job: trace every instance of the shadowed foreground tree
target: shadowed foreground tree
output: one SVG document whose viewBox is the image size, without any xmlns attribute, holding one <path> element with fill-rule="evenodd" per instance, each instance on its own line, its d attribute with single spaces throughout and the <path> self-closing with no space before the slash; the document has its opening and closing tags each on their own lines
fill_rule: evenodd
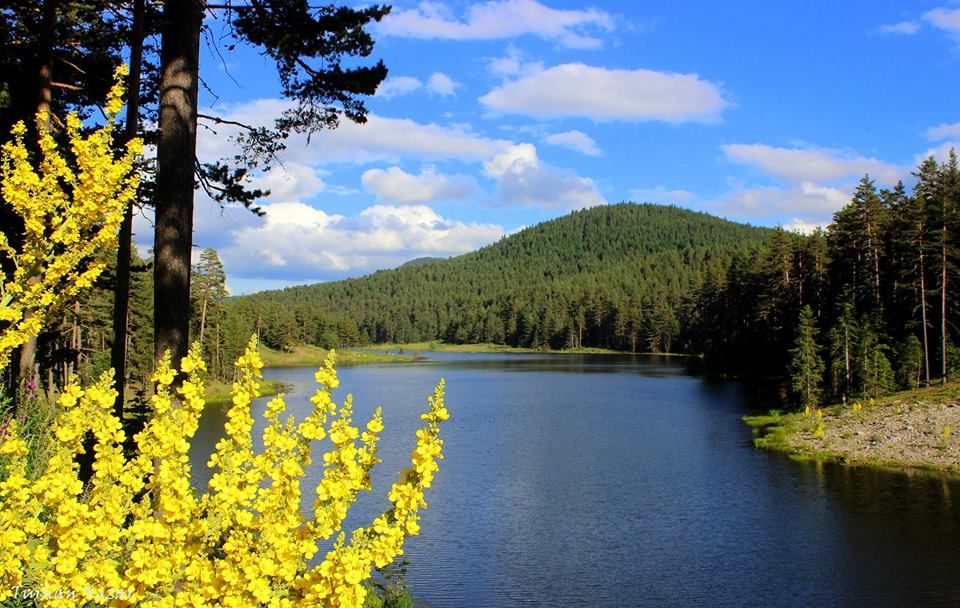
<svg viewBox="0 0 960 608">
<path fill-rule="evenodd" d="M 273 159 L 291 132 L 310 133 L 337 126 L 342 115 L 358 124 L 366 121 L 366 109 L 360 96 L 373 94 L 388 72 L 382 61 L 372 66 L 344 68 L 341 63 L 344 57 L 368 57 L 373 49 L 373 38 L 363 29 L 371 20 L 378 21 L 389 12 L 389 7 L 375 6 L 357 10 L 333 6 L 311 7 L 301 0 L 259 0 L 215 5 L 196 0 L 167 0 L 164 4 L 161 59 L 161 76 L 155 236 L 155 357 L 158 361 L 168 350 L 175 362 L 187 354 L 188 345 L 194 176 L 196 167 L 197 95 L 199 76 L 199 42 L 205 9 L 224 10 L 236 43 L 256 45 L 275 61 L 285 98 L 293 101 L 292 107 L 276 120 L 272 129 L 243 125 L 244 133 L 236 139 L 240 148 L 236 160 L 244 166 L 233 174 L 234 185 L 248 170 Z M 231 195 L 230 187 L 210 193 L 220 201 Z M 206 171 L 227 177 L 225 168 L 208 166 Z"/>
</svg>

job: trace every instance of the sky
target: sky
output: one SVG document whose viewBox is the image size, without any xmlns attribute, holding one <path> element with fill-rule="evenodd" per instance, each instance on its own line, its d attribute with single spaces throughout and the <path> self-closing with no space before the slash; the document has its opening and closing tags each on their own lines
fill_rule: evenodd
<svg viewBox="0 0 960 608">
<path fill-rule="evenodd" d="M 671 204 L 747 223 L 805 231 L 829 224 L 865 173 L 882 189 L 902 180 L 909 188 L 916 165 L 930 155 L 943 160 L 951 146 L 960 146 L 960 3 L 937 1 L 842 0 L 699 2 L 575 2 L 563 0 L 395 1 L 390 15 L 371 28 L 377 46 L 368 63 L 383 59 L 390 74 L 367 103 L 368 122 L 290 139 L 280 167 L 253 176 L 253 186 L 270 189 L 261 219 L 236 206 L 221 209 L 199 192 L 196 200 L 194 247 L 218 249 L 234 294 L 361 276 L 423 256 L 446 257 L 473 251 L 521 229 L 586 207 L 628 201 Z M 272 62 L 250 47 L 218 52 L 204 44 L 201 60 L 201 112 L 247 123 L 267 125 L 286 108 Z M 203 162 L 234 155 L 233 128 L 210 125 L 198 131 L 198 156 Z M 149 217 L 134 225 L 141 250 L 152 245 Z M 207 18 L 214 38 L 222 26 Z"/>
</svg>

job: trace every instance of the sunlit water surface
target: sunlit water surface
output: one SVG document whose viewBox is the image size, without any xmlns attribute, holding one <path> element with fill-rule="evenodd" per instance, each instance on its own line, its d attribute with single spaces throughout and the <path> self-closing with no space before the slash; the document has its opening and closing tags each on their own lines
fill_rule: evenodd
<svg viewBox="0 0 960 608">
<path fill-rule="evenodd" d="M 430 354 L 425 362 L 341 367 L 337 400 L 353 392 L 356 421 L 366 420 L 376 405 L 382 405 L 385 425 L 373 494 L 364 496 L 351 512 L 347 530 L 364 525 L 387 506 L 386 491 L 408 461 L 420 415 L 437 380 L 446 378 L 450 420 L 443 426 L 444 456 L 423 516 L 421 535 L 407 540 L 408 582 L 414 595 L 430 608 L 648 606 L 959 606 L 960 597 L 960 484 L 945 478 L 796 462 L 752 448 L 750 431 L 740 418 L 757 408 L 741 383 L 712 381 L 687 373 L 683 363 L 663 358 L 571 355 Z M 288 384 L 288 410 L 300 418 L 308 410 L 314 371 L 305 367 L 265 369 L 265 376 Z M 206 413 L 193 456 L 196 483 L 204 484 L 210 473 L 204 463 L 223 426 L 222 412 Z M 320 470 L 314 464 L 305 483 L 304 507 L 308 509 Z M 261 414 L 266 400 L 259 400 L 254 411 Z"/>
</svg>

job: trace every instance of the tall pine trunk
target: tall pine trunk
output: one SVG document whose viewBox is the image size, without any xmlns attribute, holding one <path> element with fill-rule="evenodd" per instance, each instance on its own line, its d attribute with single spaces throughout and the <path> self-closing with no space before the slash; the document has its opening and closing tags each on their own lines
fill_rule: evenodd
<svg viewBox="0 0 960 608">
<path fill-rule="evenodd" d="M 923 226 L 921 222 L 919 236 L 919 265 L 920 287 L 920 293 L 922 324 L 923 345 L 924 355 L 924 374 L 925 386 L 929 386 L 930 382 L 930 365 L 928 335 L 926 301 L 925 270 L 923 247 Z"/>
<path fill-rule="evenodd" d="M 201 316 L 199 334 L 199 340 L 202 345 L 204 339 L 206 319 L 207 305 L 208 300 L 206 296 L 203 299 L 201 309 Z"/>
<path fill-rule="evenodd" d="M 113 316 L 112 322 L 113 338 L 111 349 L 111 365 L 114 371 L 114 385 L 117 392 L 114 407 L 114 415 L 123 422 L 124 410 L 127 356 L 130 276 L 132 241 L 132 205 L 128 205 L 119 230 Z M 125 141 L 129 141 L 136 137 L 139 127 L 139 97 L 142 63 L 142 55 L 144 36 L 144 0 L 134 0 L 133 11 L 133 22 L 130 41 L 130 64 L 127 87 L 126 121 L 124 135 Z"/>
<path fill-rule="evenodd" d="M 947 342 L 947 294 L 948 284 L 947 261 L 947 244 L 948 240 L 947 225 L 947 216 L 946 199 L 944 203 L 942 233 L 942 267 L 941 290 L 941 384 L 945 384 L 947 380 L 947 361 L 948 357 Z"/>
<path fill-rule="evenodd" d="M 55 37 L 58 0 L 44 0 L 42 7 L 40 38 L 41 42 L 37 57 L 37 97 L 36 110 L 38 119 L 36 125 L 38 135 L 51 131 L 51 114 L 53 71 L 53 54 L 51 46 Z M 18 377 L 20 382 L 30 379 L 34 376 L 34 362 L 36 357 L 37 341 L 37 336 L 30 336 L 20 348 L 18 367 Z M 25 318 L 32 317 L 32 312 L 26 311 Z M 31 278 L 31 283 L 37 280 Z"/>
<path fill-rule="evenodd" d="M 176 367 L 188 351 L 190 300 L 190 284 L 198 83 L 199 41 L 203 15 L 202 4 L 196 0 L 165 0 L 161 39 L 161 78 L 159 122 L 160 132 L 157 154 L 154 290 L 155 359 L 159 360 L 168 351 Z"/>
</svg>

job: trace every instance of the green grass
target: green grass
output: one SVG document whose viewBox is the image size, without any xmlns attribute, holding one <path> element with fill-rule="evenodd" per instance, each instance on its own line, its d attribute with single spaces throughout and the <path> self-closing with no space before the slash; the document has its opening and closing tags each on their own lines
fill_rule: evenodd
<svg viewBox="0 0 960 608">
<path fill-rule="evenodd" d="M 261 346 L 260 355 L 265 365 L 269 367 L 292 366 L 299 366 L 318 367 L 323 364 L 329 351 L 316 346 L 302 345 L 294 347 L 291 351 L 281 351 Z M 408 362 L 414 360 L 413 356 L 377 353 L 358 350 L 337 350 L 336 359 L 338 366 L 393 362 Z"/>
<path fill-rule="evenodd" d="M 743 416 L 743 421 L 753 429 L 755 447 L 786 453 L 792 459 L 802 461 L 836 462 L 851 465 L 846 454 L 830 451 L 799 448 L 790 444 L 789 439 L 795 434 L 813 429 L 818 421 L 815 415 L 805 416 L 803 411 L 785 413 L 779 410 L 770 410 L 766 415 Z M 875 399 L 865 398 L 851 400 L 845 404 L 832 404 L 822 408 L 826 420 L 850 412 L 853 401 L 860 401 L 865 409 L 855 416 L 862 415 L 864 411 L 888 410 L 891 416 L 930 404 L 935 404 L 960 400 L 960 382 L 952 381 L 946 384 L 902 391 Z M 944 470 L 944 467 L 932 463 L 910 464 L 894 460 L 870 459 L 859 459 L 855 464 L 875 467 L 898 468 L 906 466 L 934 470 Z M 960 466 L 947 466 L 946 471 L 957 472 Z"/>
<path fill-rule="evenodd" d="M 442 341 L 423 341 L 410 343 L 383 343 L 364 346 L 361 350 L 392 351 L 405 353 L 410 352 L 452 352 L 475 353 L 564 353 L 587 354 L 629 354 L 622 351 L 590 347 L 557 350 L 525 348 L 492 343 L 460 344 L 447 343 Z"/>
<path fill-rule="evenodd" d="M 205 402 L 207 406 L 217 406 L 228 405 L 232 402 L 231 391 L 231 385 L 221 381 L 210 381 L 206 387 L 206 397 Z M 276 381 L 260 379 L 260 387 L 259 396 L 269 396 L 274 395 L 281 391 L 282 384 Z"/>
</svg>

